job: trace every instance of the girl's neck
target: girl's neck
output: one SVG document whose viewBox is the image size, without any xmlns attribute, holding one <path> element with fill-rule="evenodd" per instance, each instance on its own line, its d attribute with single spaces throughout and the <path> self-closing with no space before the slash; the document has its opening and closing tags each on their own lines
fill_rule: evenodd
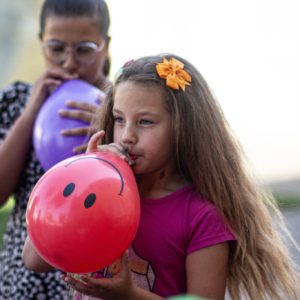
<svg viewBox="0 0 300 300">
<path fill-rule="evenodd" d="M 174 192 L 182 187 L 186 186 L 188 183 L 182 176 L 175 174 L 174 176 L 174 172 L 166 171 L 168 170 L 164 170 L 159 172 L 159 174 L 155 173 L 156 174 L 150 174 L 137 176 L 137 181 L 140 194 L 141 198 L 159 198 L 165 196 Z"/>
</svg>

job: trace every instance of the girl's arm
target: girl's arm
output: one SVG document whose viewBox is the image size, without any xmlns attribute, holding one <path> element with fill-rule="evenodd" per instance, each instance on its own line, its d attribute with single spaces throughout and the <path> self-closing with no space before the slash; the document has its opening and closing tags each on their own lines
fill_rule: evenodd
<svg viewBox="0 0 300 300">
<path fill-rule="evenodd" d="M 229 247 L 227 242 L 201 249 L 188 255 L 186 261 L 187 285 L 187 293 L 189 294 L 198 295 L 210 299 L 223 300 L 225 296 L 228 263 Z"/>
<path fill-rule="evenodd" d="M 53 269 L 53 267 L 43 260 L 36 251 L 29 237 L 27 237 L 24 245 L 22 255 L 22 259 L 26 267 L 36 272 L 45 272 L 49 271 Z"/>
<path fill-rule="evenodd" d="M 93 278 L 89 276 L 83 275 L 77 276 L 75 279 L 72 275 L 68 274 L 63 277 L 64 281 L 70 285 L 73 289 L 85 295 L 91 296 L 96 298 L 108 300 L 122 300 L 126 299 L 135 300 L 158 300 L 165 299 L 151 292 L 145 290 L 134 285 L 131 278 L 131 271 L 129 265 L 128 254 L 127 250 L 122 257 L 121 262 L 121 270 L 118 274 L 111 278 Z"/>
<path fill-rule="evenodd" d="M 228 247 L 228 243 L 223 243 L 196 251 L 187 256 L 186 262 L 187 282 L 187 294 L 195 295 L 209 299 L 219 300 L 224 299 L 225 295 L 227 273 L 228 255 L 229 251 Z M 64 276 L 64 280 L 75 290 L 83 294 L 101 299 L 112 300 L 126 299 L 137 300 L 159 300 L 163 298 L 156 294 L 145 290 L 134 285 L 131 278 L 131 273 L 128 260 L 128 253 L 125 253 L 122 258 L 122 265 L 120 273 L 112 278 L 94 278 L 83 275 L 78 278 L 75 278 L 69 275 Z"/>
</svg>

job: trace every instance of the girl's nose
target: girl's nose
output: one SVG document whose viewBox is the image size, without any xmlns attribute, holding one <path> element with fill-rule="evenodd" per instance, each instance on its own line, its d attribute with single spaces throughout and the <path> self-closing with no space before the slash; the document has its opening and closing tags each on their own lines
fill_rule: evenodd
<svg viewBox="0 0 300 300">
<path fill-rule="evenodd" d="M 126 145 L 127 143 L 127 145 L 131 144 L 135 144 L 137 141 L 137 137 L 136 133 L 132 128 L 128 126 L 128 127 L 125 128 L 122 135 L 122 143 Z"/>
</svg>

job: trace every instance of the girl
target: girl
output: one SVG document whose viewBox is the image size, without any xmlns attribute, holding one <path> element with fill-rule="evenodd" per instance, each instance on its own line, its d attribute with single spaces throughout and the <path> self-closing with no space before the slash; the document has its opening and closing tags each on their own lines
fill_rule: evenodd
<svg viewBox="0 0 300 300">
<path fill-rule="evenodd" d="M 108 49 L 110 37 L 108 35 L 110 21 L 108 9 L 104 0 L 45 0 L 42 7 L 40 19 L 40 42 L 47 69 L 33 85 L 21 82 L 16 82 L 4 90 L 0 94 L 0 206 L 4 203 L 9 196 L 13 194 L 15 199 L 15 207 L 9 219 L 4 237 L 3 249 L 0 255 L 0 299 L 64 299 L 66 286 L 60 281 L 58 272 L 51 272 L 47 274 L 38 274 L 31 272 L 22 265 L 21 255 L 26 233 L 25 213 L 29 195 L 34 185 L 43 174 L 43 170 L 36 158 L 32 144 L 32 137 L 33 125 L 40 108 L 50 92 L 65 80 L 77 78 L 84 80 L 103 90 L 107 84 L 107 77 L 109 69 L 109 59 Z M 61 112 L 62 116 L 90 122 L 96 108 L 83 102 L 71 101 L 69 106 L 77 109 L 65 110 Z M 86 135 L 90 128 L 75 128 L 64 132 L 65 135 Z M 83 50 L 85 54 L 84 58 L 81 54 Z"/>
<path fill-rule="evenodd" d="M 83 294 L 103 299 L 159 299 L 173 295 L 186 293 L 213 299 L 224 299 L 226 285 L 232 299 L 240 299 L 244 296 L 254 299 L 296 299 L 297 274 L 293 267 L 284 244 L 272 226 L 272 220 L 268 208 L 279 214 L 274 204 L 261 194 L 245 167 L 238 144 L 234 141 L 220 108 L 199 72 L 187 61 L 174 55 L 161 55 L 139 59 L 126 64 L 121 71 L 101 108 L 99 128 L 104 129 L 92 136 L 87 151 L 112 151 L 127 160 L 135 173 L 141 198 L 141 220 L 137 234 L 130 249 L 126 251 L 121 260 L 96 274 L 104 278 L 95 278 L 83 275 L 75 278 L 67 275 L 62 278 L 74 289 Z M 30 268 L 43 265 L 28 238 L 24 248 L 24 260 Z"/>
</svg>

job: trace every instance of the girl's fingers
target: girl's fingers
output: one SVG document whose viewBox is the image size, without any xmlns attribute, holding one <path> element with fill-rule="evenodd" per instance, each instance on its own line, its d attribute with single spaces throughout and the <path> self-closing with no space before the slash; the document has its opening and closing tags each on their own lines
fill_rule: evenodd
<svg viewBox="0 0 300 300">
<path fill-rule="evenodd" d="M 105 134 L 104 130 L 102 130 L 98 132 L 94 134 L 93 134 L 88 143 L 87 150 L 86 152 L 88 153 L 91 152 L 95 152 L 99 149 L 97 147 L 100 141 L 104 136 Z"/>
<path fill-rule="evenodd" d="M 84 144 L 73 148 L 72 151 L 75 155 L 77 154 L 81 154 L 86 152 L 87 148 L 87 144 Z"/>
<path fill-rule="evenodd" d="M 120 157 L 124 160 L 130 165 L 134 165 L 134 161 L 129 156 L 127 151 L 121 144 L 115 143 L 108 144 L 99 146 L 99 141 L 102 139 L 105 134 L 106 133 L 102 130 L 98 132 L 94 134 L 93 134 L 88 144 L 86 153 L 99 151 L 102 152 L 109 152 L 114 153 Z"/>
<path fill-rule="evenodd" d="M 134 161 L 130 158 L 126 150 L 121 144 L 115 143 L 110 143 L 112 144 L 100 145 L 98 151 L 106 152 L 110 152 L 115 154 L 117 155 L 124 160 L 130 165 L 133 165 Z"/>
<path fill-rule="evenodd" d="M 121 270 L 122 274 L 126 275 L 126 276 L 130 273 L 129 258 L 129 250 L 127 250 L 123 253 L 121 261 L 122 265 L 122 269 Z"/>
</svg>

